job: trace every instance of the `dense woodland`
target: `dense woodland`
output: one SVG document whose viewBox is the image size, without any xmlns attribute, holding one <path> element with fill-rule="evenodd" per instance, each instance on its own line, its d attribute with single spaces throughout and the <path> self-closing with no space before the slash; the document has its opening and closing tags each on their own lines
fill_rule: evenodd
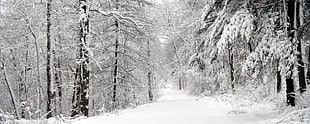
<svg viewBox="0 0 310 124">
<path fill-rule="evenodd" d="M 191 94 L 199 96 L 215 96 L 223 94 L 233 94 L 237 96 L 247 96 L 251 101 L 260 102 L 270 99 L 279 104 L 279 108 L 286 106 L 296 107 L 297 109 L 310 107 L 310 95 L 306 88 L 310 83 L 310 0 L 304 0 L 173 0 L 162 1 L 160 5 L 156 1 L 146 0 L 1 0 L 0 29 L 0 115 L 0 121 L 10 118 L 21 119 L 40 119 L 54 117 L 64 117 L 93 116 L 105 113 L 112 113 L 118 110 L 129 108 L 155 101 L 158 95 L 157 91 L 166 82 L 173 82 L 181 90 L 187 91 Z"/>
</svg>

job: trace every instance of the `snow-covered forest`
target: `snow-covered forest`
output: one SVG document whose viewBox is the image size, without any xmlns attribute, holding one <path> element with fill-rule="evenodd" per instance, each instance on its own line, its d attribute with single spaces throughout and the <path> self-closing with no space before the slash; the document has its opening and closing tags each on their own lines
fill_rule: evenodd
<svg viewBox="0 0 310 124">
<path fill-rule="evenodd" d="M 308 86 L 310 82 L 310 0 L 0 0 L 0 123 L 9 124 L 47 123 L 54 124 L 74 123 L 79 124 L 87 123 L 128 124 L 201 124 L 212 123 L 237 124 L 241 123 L 252 124 L 256 123 L 269 124 L 288 124 L 295 123 L 310 124 L 310 92 Z"/>
</svg>

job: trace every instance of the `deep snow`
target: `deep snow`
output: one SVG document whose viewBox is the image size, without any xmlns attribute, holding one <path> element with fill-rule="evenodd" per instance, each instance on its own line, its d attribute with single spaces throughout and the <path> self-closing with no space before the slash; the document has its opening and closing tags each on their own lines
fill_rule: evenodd
<svg viewBox="0 0 310 124">
<path fill-rule="evenodd" d="M 160 97 L 157 102 L 142 105 L 132 109 L 128 109 L 120 111 L 116 114 L 112 114 L 106 113 L 100 116 L 91 117 L 87 118 L 83 117 L 71 120 L 64 117 L 58 117 L 40 120 L 8 120 L 3 123 L 6 124 L 310 124 L 310 109 L 308 108 L 298 110 L 294 110 L 297 108 L 291 108 L 292 110 L 286 108 L 287 112 L 279 111 L 279 108 L 273 103 L 268 103 L 264 102 L 260 103 L 254 103 L 242 97 L 231 94 L 224 94 L 214 97 L 202 97 L 200 98 L 188 95 L 184 91 L 175 90 L 171 85 L 167 85 L 167 88 L 162 89 Z"/>
<path fill-rule="evenodd" d="M 224 102 L 220 102 L 211 97 L 207 97 L 202 99 L 198 99 L 197 97 L 190 96 L 183 92 L 169 87 L 162 90 L 161 95 L 157 102 L 152 103 L 139 106 L 137 108 L 124 110 L 114 115 L 109 114 L 107 115 L 92 117 L 85 119 L 78 119 L 63 123 L 82 124 L 253 124 L 266 123 L 266 119 L 272 118 L 273 113 L 263 113 L 257 114 L 255 111 L 243 114 L 230 114 L 234 107 Z"/>
</svg>

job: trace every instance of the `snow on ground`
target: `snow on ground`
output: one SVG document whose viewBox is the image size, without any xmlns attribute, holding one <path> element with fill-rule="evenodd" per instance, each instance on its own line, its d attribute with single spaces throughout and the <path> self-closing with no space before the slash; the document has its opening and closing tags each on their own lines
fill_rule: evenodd
<svg viewBox="0 0 310 124">
<path fill-rule="evenodd" d="M 23 119 L 19 120 L 8 120 L 2 123 L 0 120 L 0 124 L 61 124 L 61 123 L 60 119 L 50 118 L 50 119 L 34 120 L 27 120 Z"/>
<path fill-rule="evenodd" d="M 273 114 L 268 112 L 264 114 L 264 109 L 258 109 L 263 111 L 257 114 L 257 107 L 262 108 L 267 106 L 256 106 L 255 109 L 251 109 L 245 113 L 240 114 L 229 114 L 236 109 L 231 105 L 211 97 L 206 97 L 202 99 L 198 99 L 197 97 L 190 96 L 185 93 L 181 91 L 175 90 L 170 87 L 162 90 L 161 93 L 162 96 L 158 99 L 158 102 L 156 102 L 139 106 L 137 108 L 124 110 L 115 115 L 107 115 L 91 117 L 86 119 L 78 119 L 63 123 L 78 124 L 258 124 L 266 122 L 265 120 L 272 118 Z"/>
<path fill-rule="evenodd" d="M 267 124 L 310 124 L 310 108 L 304 108 L 306 109 L 292 110 L 293 111 L 290 110 L 288 111 L 291 111 L 291 112 L 287 114 L 281 115 L 279 117 L 267 120 L 262 123 Z M 292 108 L 290 109 L 294 109 L 296 108 Z"/>
<path fill-rule="evenodd" d="M 254 103 L 244 97 L 231 94 L 223 94 L 216 97 L 204 97 L 200 98 L 187 95 L 187 93 L 175 89 L 168 85 L 169 86 L 161 90 L 161 96 L 157 102 L 147 104 L 136 107 L 137 108 L 123 110 L 115 114 L 111 114 L 105 113 L 105 115 L 86 118 L 82 117 L 73 120 L 62 118 L 55 118 L 39 120 L 8 120 L 3 124 L 310 124 L 310 109 L 308 108 L 297 110 L 294 108 L 289 112 L 280 112 L 274 103 Z"/>
</svg>

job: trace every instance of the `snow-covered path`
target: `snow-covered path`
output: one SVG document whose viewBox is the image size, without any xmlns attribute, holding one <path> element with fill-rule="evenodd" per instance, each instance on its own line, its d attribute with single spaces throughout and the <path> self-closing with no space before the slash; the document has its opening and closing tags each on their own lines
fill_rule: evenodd
<svg viewBox="0 0 310 124">
<path fill-rule="evenodd" d="M 73 121 L 72 124 L 254 124 L 259 122 L 263 120 L 255 116 L 245 115 L 228 115 L 227 113 L 231 110 L 229 105 L 212 101 L 200 101 L 196 98 L 188 95 L 180 91 L 169 88 L 162 90 L 162 97 L 156 102 L 139 106 L 134 109 L 128 109 L 121 112 L 117 115 L 101 116 L 91 117 L 86 119 Z"/>
</svg>

